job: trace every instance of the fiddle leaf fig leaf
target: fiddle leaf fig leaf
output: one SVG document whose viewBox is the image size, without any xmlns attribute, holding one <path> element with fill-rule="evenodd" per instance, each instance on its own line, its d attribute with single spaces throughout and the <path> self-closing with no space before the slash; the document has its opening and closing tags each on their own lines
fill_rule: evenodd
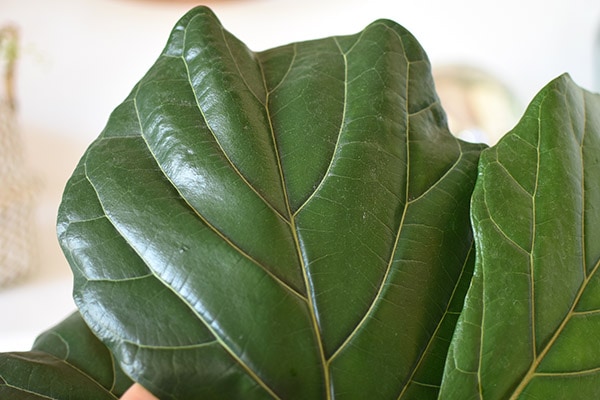
<svg viewBox="0 0 600 400">
<path fill-rule="evenodd" d="M 107 348 L 94 336 L 78 313 L 74 313 L 58 325 L 39 336 L 30 352 L 0 353 L 0 399 L 55 399 L 66 400 L 73 399 L 114 400 L 120 397 L 132 382 L 121 370 Z"/>
<path fill-rule="evenodd" d="M 472 201 L 472 211 L 477 253 L 477 260 L 472 284 L 450 348 L 440 399 L 531 399 L 599 398 L 600 391 L 600 242 L 600 96 L 581 90 L 565 75 L 552 82 L 539 93 L 529 107 L 520 123 L 495 146 L 482 152 L 478 179 Z"/>
<path fill-rule="evenodd" d="M 100 137 L 89 147 L 67 185 L 59 213 L 58 236 L 75 274 L 74 297 L 86 322 L 113 353 L 126 373 L 163 399 L 202 398 L 257 399 L 436 398 L 446 352 L 470 280 L 474 259 L 469 207 L 481 145 L 462 143 L 448 132 L 446 118 L 435 92 L 427 57 L 415 39 L 403 28 L 388 20 L 377 21 L 358 34 L 293 44 L 255 53 L 224 29 L 210 10 L 198 6 L 179 21 L 159 59 L 112 115 Z"/>
</svg>

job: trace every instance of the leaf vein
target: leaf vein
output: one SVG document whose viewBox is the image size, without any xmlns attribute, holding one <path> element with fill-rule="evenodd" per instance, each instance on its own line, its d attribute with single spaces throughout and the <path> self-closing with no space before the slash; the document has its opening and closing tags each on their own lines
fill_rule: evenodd
<svg viewBox="0 0 600 400">
<path fill-rule="evenodd" d="M 205 225 L 218 236 L 234 250 L 260 268 L 284 288 L 291 293 L 302 300 L 306 301 L 306 297 L 297 291 L 290 285 L 277 276 L 268 268 L 235 243 L 222 232 L 201 213 L 198 209 L 193 206 L 181 192 L 164 170 L 152 148 L 147 141 L 144 132 L 137 104 L 137 92 L 136 92 L 133 103 L 137 118 L 140 130 L 140 137 L 144 142 L 149 152 L 154 159 L 158 167 L 164 176 L 170 183 L 179 196 Z M 265 199 L 265 204 L 269 204 Z"/>
<path fill-rule="evenodd" d="M 209 130 L 215 142 L 229 165 L 249 189 L 253 191 L 277 216 L 289 224 L 289 221 L 254 187 L 234 163 L 225 150 L 217 136 L 213 128 L 209 123 L 204 111 L 201 107 L 198 94 L 192 80 L 191 72 L 188 63 L 183 54 L 180 58 L 185 67 L 189 85 L 194 95 L 197 108 L 201 115 L 206 126 Z M 183 45 L 185 49 L 186 38 L 184 35 L 184 41 Z"/>
<path fill-rule="evenodd" d="M 410 119 L 406 117 L 405 134 L 406 170 L 405 171 L 405 200 L 401 217 L 396 233 L 393 246 L 393 250 L 390 254 L 385 271 L 373 300 L 363 316 L 358 323 L 341 344 L 332 354 L 328 360 L 330 364 L 349 344 L 358 333 L 361 328 L 370 317 L 382 295 L 391 272 L 395 255 L 404 225 L 404 221 L 406 217 L 409 205 L 408 200 L 409 195 L 410 169 Z M 408 92 L 410 77 L 410 63 L 407 59 L 407 68 L 405 80 L 407 82 L 405 96 L 405 110 L 409 110 L 408 98 L 409 100 Z"/>
<path fill-rule="evenodd" d="M 445 309 L 444 314 L 440 319 L 421 354 L 418 359 L 413 369 L 411 374 L 408 378 L 408 382 L 412 382 L 417 383 L 414 379 L 415 376 L 428 351 L 433 344 L 435 338 L 447 315 L 457 313 L 449 311 L 459 286 L 458 283 L 462 280 L 466 270 L 468 261 L 473 250 L 473 246 L 472 244 L 469 250 L 465 257 L 457 283 L 454 287 Z M 397 398 L 397 400 L 401 399 L 409 386 L 409 383 L 406 383 Z M 439 385 L 435 385 L 435 387 L 439 387 Z"/>
</svg>

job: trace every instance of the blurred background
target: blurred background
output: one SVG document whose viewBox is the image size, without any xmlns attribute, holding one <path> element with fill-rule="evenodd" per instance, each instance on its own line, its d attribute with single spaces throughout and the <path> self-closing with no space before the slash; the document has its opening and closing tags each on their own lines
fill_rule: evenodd
<svg viewBox="0 0 600 400">
<path fill-rule="evenodd" d="M 13 259 L 28 260 L 19 278 L 0 284 L 0 351 L 28 350 L 37 334 L 76 310 L 71 298 L 71 273 L 55 238 L 55 219 L 64 185 L 88 144 L 100 133 L 111 111 L 121 102 L 158 56 L 172 27 L 181 16 L 194 5 L 203 4 L 212 8 L 226 28 L 256 51 L 296 41 L 357 32 L 378 18 L 392 19 L 411 31 L 426 50 L 434 68 L 437 87 L 453 131 L 464 139 L 492 143 L 516 123 L 528 102 L 550 80 L 567 71 L 580 86 L 592 91 L 600 91 L 600 2 L 595 0 L 508 0 L 493 3 L 476 0 L 428 0 L 424 1 L 378 0 L 363 1 L 353 0 L 214 0 L 201 3 L 185 0 L 0 0 L 0 27 L 11 24 L 18 33 L 19 54 L 14 65 L 13 90 L 14 108 L 2 103 L 11 123 L 4 123 L 4 134 L 18 139 L 12 148 L 23 148 L 20 172 L 27 171 L 28 192 L 32 194 L 30 231 L 24 235 L 32 242 L 30 255 L 12 254 Z M 0 211 L 0 251 L 5 250 L 15 230 L 4 222 Z M 0 174 L 0 201 L 14 190 L 10 179 Z M 0 255 L 0 269 L 9 262 Z M 5 96 L 5 88 L 0 85 L 0 97 Z M 13 203 L 25 204 L 21 198 Z M 5 149 L 4 154 L 17 154 Z"/>
</svg>

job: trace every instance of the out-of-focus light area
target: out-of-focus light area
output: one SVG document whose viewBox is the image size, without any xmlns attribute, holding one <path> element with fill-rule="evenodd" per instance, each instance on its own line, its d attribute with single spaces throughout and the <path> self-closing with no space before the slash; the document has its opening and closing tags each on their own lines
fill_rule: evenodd
<svg viewBox="0 0 600 400">
<path fill-rule="evenodd" d="M 358 32 L 375 19 L 386 18 L 398 22 L 414 34 L 430 57 L 442 103 L 446 108 L 453 131 L 469 140 L 493 142 L 514 125 L 529 101 L 546 83 L 567 71 L 576 83 L 590 91 L 600 91 L 600 4 L 598 0 L 507 0 L 500 2 L 473 0 L 444 1 L 350 0 L 211 0 L 200 3 L 192 1 L 124 0 L 0 0 L 0 26 L 12 23 L 19 31 L 19 50 L 14 82 L 16 133 L 22 138 L 26 165 L 38 181 L 35 211 L 36 227 L 34 252 L 37 261 L 29 273 L 14 284 L 0 288 L 0 351 L 27 350 L 37 334 L 59 321 L 75 309 L 71 296 L 71 273 L 55 237 L 55 219 L 64 185 L 87 146 L 102 130 L 109 115 L 153 63 L 162 49 L 172 27 L 184 13 L 198 3 L 211 7 L 225 27 L 254 50 L 262 50 L 291 42 Z M 4 182 L 0 182 L 0 191 L 5 190 Z"/>
</svg>

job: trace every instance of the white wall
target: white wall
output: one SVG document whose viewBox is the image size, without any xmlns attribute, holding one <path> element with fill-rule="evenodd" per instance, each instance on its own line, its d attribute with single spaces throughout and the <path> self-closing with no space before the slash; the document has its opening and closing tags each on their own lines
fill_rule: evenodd
<svg viewBox="0 0 600 400">
<path fill-rule="evenodd" d="M 508 84 L 525 104 L 548 81 L 564 72 L 569 72 L 577 83 L 589 89 L 594 89 L 592 58 L 594 38 L 600 26 L 600 2 L 596 0 L 507 0 L 501 1 L 463 0 L 425 0 L 421 1 L 383 0 L 360 1 L 356 0 L 210 0 L 203 3 L 213 8 L 225 26 L 256 51 L 290 42 L 337 34 L 354 33 L 377 18 L 389 18 L 405 26 L 419 39 L 435 65 L 450 62 L 468 62 L 488 69 Z M 86 141 L 93 139 L 101 130 L 111 110 L 126 96 L 133 85 L 151 65 L 162 49 L 169 31 L 178 18 L 195 3 L 190 1 L 93 0 L 0 0 L 0 22 L 13 19 L 21 28 L 25 47 L 18 84 L 22 123 L 26 128 L 45 133 L 67 135 Z"/>
</svg>

